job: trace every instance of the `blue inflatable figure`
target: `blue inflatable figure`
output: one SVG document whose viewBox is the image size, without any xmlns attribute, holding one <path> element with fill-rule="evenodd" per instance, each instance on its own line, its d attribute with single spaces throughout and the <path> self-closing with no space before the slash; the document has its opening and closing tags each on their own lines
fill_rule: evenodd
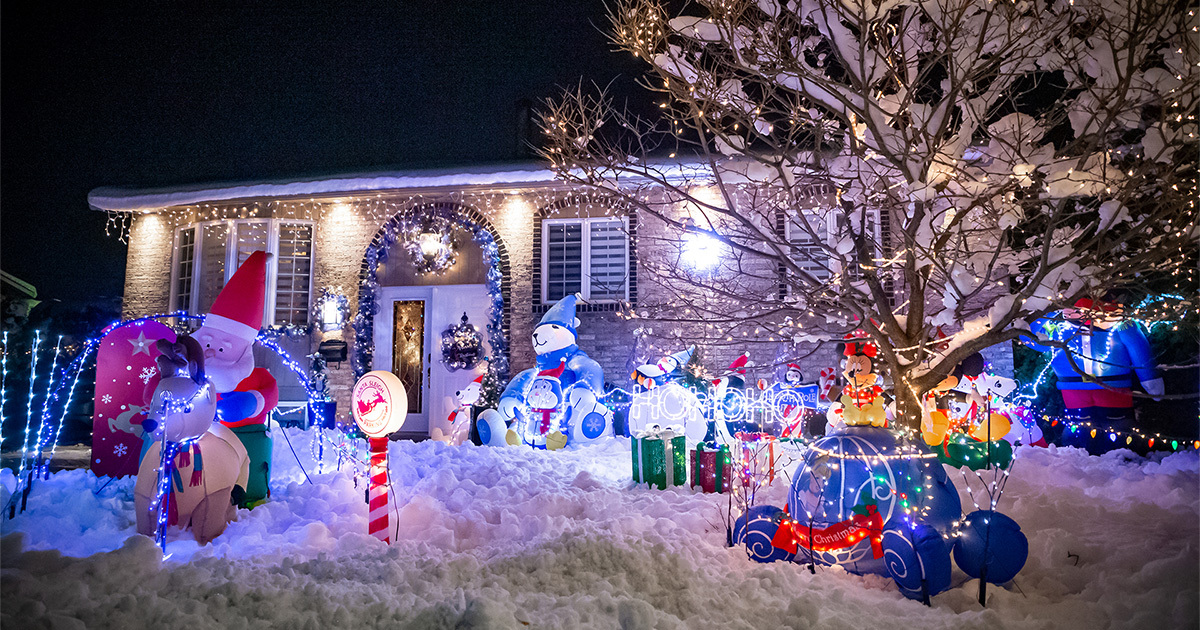
<svg viewBox="0 0 1200 630">
<path fill-rule="evenodd" d="M 910 526 L 905 519 L 894 519 L 884 528 L 882 546 L 888 575 L 894 579 L 902 594 L 909 598 L 929 604 L 929 598 L 948 589 L 951 581 L 950 547 L 941 533 L 931 526 L 918 523 Z"/>
<path fill-rule="evenodd" d="M 990 510 L 978 510 L 966 516 L 964 524 L 955 543 L 953 552 L 955 563 L 969 576 L 994 584 L 1003 584 L 1012 580 L 1023 567 L 1028 557 L 1028 541 L 1018 524 L 1006 515 Z"/>
<path fill-rule="evenodd" d="M 1040 319 L 1031 326 L 1031 332 L 1048 339 L 1066 344 L 1066 350 L 1028 341 L 1029 347 L 1042 352 L 1054 352 L 1051 363 L 1068 415 L 1076 422 L 1089 422 L 1100 433 L 1093 439 L 1089 431 L 1078 427 L 1063 434 L 1065 445 L 1087 448 L 1094 456 L 1126 445 L 1108 439 L 1108 431 L 1128 432 L 1132 427 L 1132 389 L 1134 373 L 1148 395 L 1155 397 L 1164 395 L 1164 383 L 1145 334 L 1136 322 L 1122 319 L 1118 305 L 1106 301 L 1094 306 L 1092 300 L 1084 298 L 1076 302 L 1075 308 L 1062 310 L 1062 319 Z M 1088 375 L 1101 383 L 1090 382 L 1072 366 L 1072 360 Z"/>
<path fill-rule="evenodd" d="M 536 356 L 536 366 L 518 373 L 510 382 L 500 397 L 498 411 L 505 422 L 517 427 L 527 426 L 528 394 L 539 374 L 563 367 L 558 377 L 564 402 L 562 426 L 570 441 L 587 441 L 612 434 L 612 411 L 599 402 L 598 395 L 603 393 L 604 377 L 602 367 L 578 347 L 576 308 L 577 296 L 569 294 L 552 306 L 544 315 L 532 334 L 532 341 Z"/>
<path fill-rule="evenodd" d="M 748 556 L 757 562 L 764 563 L 779 561 L 789 561 L 793 559 L 793 554 L 772 545 L 772 541 L 786 514 L 782 509 L 769 505 L 752 506 L 735 521 L 732 534 L 734 544 L 741 544 L 745 546 Z"/>
</svg>

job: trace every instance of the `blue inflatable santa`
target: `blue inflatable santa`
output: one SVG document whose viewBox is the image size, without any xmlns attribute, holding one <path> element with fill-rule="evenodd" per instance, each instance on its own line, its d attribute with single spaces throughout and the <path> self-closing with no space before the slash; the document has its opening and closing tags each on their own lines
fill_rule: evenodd
<svg viewBox="0 0 1200 630">
<path fill-rule="evenodd" d="M 1136 322 L 1121 318 L 1119 305 L 1111 302 L 1094 303 L 1087 298 L 1076 301 L 1075 308 L 1062 310 L 1060 318 L 1037 320 L 1030 330 L 1041 337 L 1066 345 L 1066 349 L 1027 341 L 1029 347 L 1042 352 L 1053 352 L 1051 365 L 1070 420 L 1079 423 L 1087 423 L 1098 432 L 1093 438 L 1090 430 L 1078 425 L 1068 428 L 1063 437 L 1064 444 L 1086 448 L 1094 455 L 1125 446 L 1124 442 L 1109 439 L 1109 432 L 1128 432 L 1132 425 L 1132 389 L 1135 373 L 1145 392 L 1155 398 L 1164 394 L 1164 384 L 1145 334 Z"/>
</svg>

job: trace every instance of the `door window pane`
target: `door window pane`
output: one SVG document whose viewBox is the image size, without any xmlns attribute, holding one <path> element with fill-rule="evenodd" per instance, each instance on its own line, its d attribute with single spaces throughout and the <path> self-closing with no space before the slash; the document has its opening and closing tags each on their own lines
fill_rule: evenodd
<svg viewBox="0 0 1200 630">
<path fill-rule="evenodd" d="M 393 351 L 392 371 L 404 385 L 408 399 L 408 413 L 422 413 L 425 351 L 424 344 L 425 325 L 424 316 L 425 300 L 405 300 L 393 302 Z"/>
</svg>

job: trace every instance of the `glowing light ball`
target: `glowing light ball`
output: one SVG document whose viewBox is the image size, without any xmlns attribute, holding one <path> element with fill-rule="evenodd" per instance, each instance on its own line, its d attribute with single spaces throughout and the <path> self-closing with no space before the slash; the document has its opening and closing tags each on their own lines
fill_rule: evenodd
<svg viewBox="0 0 1200 630">
<path fill-rule="evenodd" d="M 685 265 L 697 271 L 709 271 L 718 264 L 723 256 L 724 245 L 716 238 L 707 234 L 696 232 L 689 232 L 684 235 L 683 249 L 681 259 Z"/>
<path fill-rule="evenodd" d="M 752 506 L 735 521 L 733 532 L 733 543 L 745 545 L 748 556 L 757 562 L 764 563 L 779 561 L 789 561 L 794 558 L 794 554 L 773 546 L 772 541 L 785 516 L 784 511 L 778 507 L 766 505 Z"/>
<path fill-rule="evenodd" d="M 407 395 L 403 384 L 394 374 L 384 371 L 367 372 L 355 385 L 352 394 L 353 416 L 360 429 L 368 436 L 370 445 L 369 486 L 369 534 L 389 544 L 387 478 L 388 478 L 387 435 L 396 431 L 402 427 L 407 415 Z"/>
<path fill-rule="evenodd" d="M 840 565 L 855 573 L 886 573 L 881 544 L 883 526 L 894 518 L 919 517 L 920 513 L 935 511 L 940 520 L 956 509 L 949 496 L 930 501 L 926 485 L 952 487 L 936 459 L 910 445 L 902 445 L 890 430 L 862 425 L 846 428 L 813 442 L 796 469 L 788 503 L 799 545 L 797 556 L 806 561 L 810 553 L 818 563 Z"/>
</svg>

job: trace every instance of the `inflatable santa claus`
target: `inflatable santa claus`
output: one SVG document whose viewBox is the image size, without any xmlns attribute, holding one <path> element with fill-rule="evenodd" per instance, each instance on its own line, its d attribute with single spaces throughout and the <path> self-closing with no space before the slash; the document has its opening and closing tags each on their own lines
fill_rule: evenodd
<svg viewBox="0 0 1200 630">
<path fill-rule="evenodd" d="M 1165 395 L 1164 381 L 1146 335 L 1135 321 L 1124 318 L 1122 308 L 1114 302 L 1103 301 L 1095 304 L 1090 298 L 1077 300 L 1073 308 L 1062 310 L 1060 318 L 1044 318 L 1034 322 L 1030 331 L 1058 344 L 1053 346 L 1031 341 L 1025 342 L 1029 347 L 1042 352 L 1053 352 L 1050 365 L 1056 376 L 1068 417 L 1077 424 L 1062 435 L 1064 444 L 1084 448 L 1096 455 L 1127 445 L 1110 436 L 1110 432 L 1127 433 L 1132 430 L 1134 417 L 1132 388 L 1135 375 L 1146 393 L 1155 399 Z"/>
<path fill-rule="evenodd" d="M 262 325 L 265 301 L 268 253 L 257 250 L 241 265 L 217 297 L 203 324 L 193 335 L 203 350 L 205 372 L 218 392 L 217 416 L 220 423 L 231 430 L 240 440 L 250 459 L 249 478 L 242 497 L 234 496 L 240 507 L 253 506 L 269 497 L 272 443 L 268 430 L 269 415 L 277 404 L 279 395 L 276 379 L 265 369 L 255 366 L 252 348 Z"/>
</svg>

